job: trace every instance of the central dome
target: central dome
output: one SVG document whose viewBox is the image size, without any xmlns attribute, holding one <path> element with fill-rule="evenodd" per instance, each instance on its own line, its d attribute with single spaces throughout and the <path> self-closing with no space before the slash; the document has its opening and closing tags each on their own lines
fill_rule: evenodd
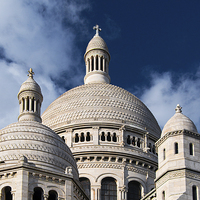
<svg viewBox="0 0 200 200">
<path fill-rule="evenodd" d="M 82 85 L 72 89 L 66 92 L 54 101 L 45 111 L 42 116 L 43 124 L 47 125 L 52 129 L 56 131 L 60 129 L 68 127 L 71 125 L 84 123 L 99 123 L 104 122 L 104 124 L 109 123 L 113 123 L 121 125 L 128 125 L 142 129 L 147 129 L 147 131 L 152 133 L 155 137 L 160 137 L 160 128 L 156 120 L 152 114 L 146 106 L 136 97 L 132 94 L 125 90 L 119 87 L 110 84 L 102 83 L 89 83 L 91 84 Z"/>
</svg>

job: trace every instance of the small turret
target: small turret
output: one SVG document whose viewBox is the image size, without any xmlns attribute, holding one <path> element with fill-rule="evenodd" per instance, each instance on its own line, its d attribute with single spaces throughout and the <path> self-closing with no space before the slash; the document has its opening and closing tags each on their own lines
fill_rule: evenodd
<svg viewBox="0 0 200 200">
<path fill-rule="evenodd" d="M 90 41 L 87 47 L 86 52 L 84 56 L 84 58 L 86 66 L 86 75 L 84 79 L 85 84 L 92 83 L 110 83 L 109 71 L 109 67 L 110 55 L 108 49 L 108 48 L 105 42 L 99 35 L 99 31 L 101 31 L 101 30 L 98 25 L 97 25 L 92 28 L 96 30 L 96 33 L 92 39 Z"/>
<path fill-rule="evenodd" d="M 20 113 L 18 119 L 20 121 L 36 121 L 41 123 L 42 121 L 40 115 L 41 106 L 43 99 L 43 98 L 40 87 L 33 78 L 34 73 L 32 69 L 30 68 L 28 76 L 30 77 L 21 85 L 21 86 L 20 90 L 18 94 L 18 98 L 20 106 Z"/>
</svg>

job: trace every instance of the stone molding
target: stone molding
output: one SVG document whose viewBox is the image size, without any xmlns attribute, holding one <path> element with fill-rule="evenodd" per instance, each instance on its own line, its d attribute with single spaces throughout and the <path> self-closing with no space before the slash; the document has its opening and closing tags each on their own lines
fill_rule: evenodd
<svg viewBox="0 0 200 200">
<path fill-rule="evenodd" d="M 200 135 L 199 133 L 195 133 L 184 129 L 183 130 L 179 130 L 171 132 L 166 133 L 166 134 L 155 143 L 156 147 L 158 147 L 165 141 L 170 137 L 178 135 L 184 135 L 192 137 L 196 139 L 200 140 Z"/>
</svg>

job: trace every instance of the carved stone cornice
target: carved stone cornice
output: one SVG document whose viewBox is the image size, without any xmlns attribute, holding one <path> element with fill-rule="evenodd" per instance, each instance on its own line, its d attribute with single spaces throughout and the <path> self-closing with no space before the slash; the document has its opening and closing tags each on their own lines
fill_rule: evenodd
<svg viewBox="0 0 200 200">
<path fill-rule="evenodd" d="M 171 132 L 166 133 L 166 134 L 155 143 L 156 147 L 158 147 L 165 141 L 170 137 L 172 137 L 178 135 L 184 135 L 192 137 L 196 139 L 200 140 L 200 135 L 199 133 L 195 133 L 184 129 L 183 130 L 179 130 Z"/>
</svg>

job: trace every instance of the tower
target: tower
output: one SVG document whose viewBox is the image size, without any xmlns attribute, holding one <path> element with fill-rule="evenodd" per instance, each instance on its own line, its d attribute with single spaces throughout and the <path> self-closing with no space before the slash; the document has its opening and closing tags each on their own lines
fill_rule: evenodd
<svg viewBox="0 0 200 200">
<path fill-rule="evenodd" d="M 199 162 L 200 156 L 200 137 L 194 124 L 189 118 L 182 114 L 182 108 L 177 104 L 176 111 L 173 117 L 169 119 L 169 120 L 164 127 L 162 132 L 161 137 L 156 143 L 158 150 L 158 169 L 156 173 L 156 187 L 157 199 L 162 200 L 186 200 L 190 199 L 195 200 L 199 199 L 200 175 L 200 166 Z"/>
</svg>

